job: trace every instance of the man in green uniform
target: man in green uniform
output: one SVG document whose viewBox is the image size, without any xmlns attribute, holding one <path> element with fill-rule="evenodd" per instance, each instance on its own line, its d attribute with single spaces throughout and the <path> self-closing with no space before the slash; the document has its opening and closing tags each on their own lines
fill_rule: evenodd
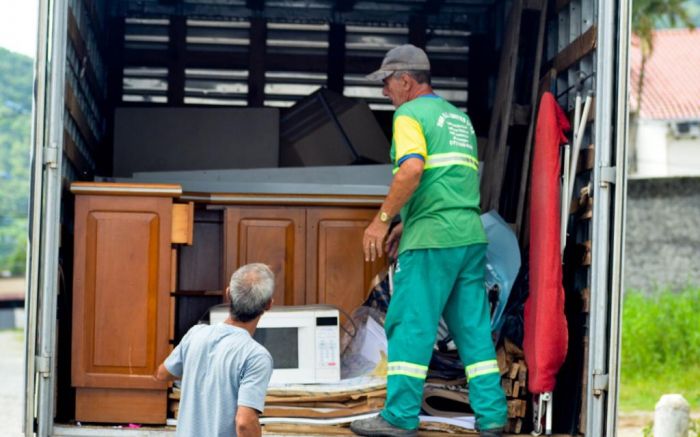
<svg viewBox="0 0 700 437">
<path fill-rule="evenodd" d="M 384 80 L 383 94 L 390 98 L 395 108 L 391 154 L 394 175 L 388 194 L 378 214 L 365 231 L 363 242 L 366 262 L 383 256 L 383 247 L 390 256 L 398 254 L 393 293 L 385 324 L 388 341 L 387 401 L 383 411 L 378 417 L 352 422 L 351 429 L 357 434 L 367 436 L 416 436 L 424 382 L 433 350 L 439 319 L 443 316 L 456 343 L 468 379 L 470 403 L 482 436 L 500 437 L 506 421 L 507 409 L 491 337 L 488 303 L 484 285 L 484 270 L 487 239 L 481 223 L 477 149 L 475 133 L 467 115 L 445 100 L 434 94 L 430 84 L 430 63 L 424 51 L 412 45 L 403 45 L 390 50 L 386 55 L 379 70 L 369 75 L 369 79 Z M 387 237 L 390 221 L 400 211 L 402 222 Z"/>
</svg>

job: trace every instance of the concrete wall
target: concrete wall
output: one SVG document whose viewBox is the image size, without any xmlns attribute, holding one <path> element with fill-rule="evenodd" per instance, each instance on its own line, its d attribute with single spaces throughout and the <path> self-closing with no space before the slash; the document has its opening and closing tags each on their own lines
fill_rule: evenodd
<svg viewBox="0 0 700 437">
<path fill-rule="evenodd" d="M 625 259 L 625 289 L 631 288 L 652 292 L 657 285 L 679 289 L 689 284 L 700 287 L 700 177 L 677 178 L 633 179 L 628 181 Z"/>
</svg>

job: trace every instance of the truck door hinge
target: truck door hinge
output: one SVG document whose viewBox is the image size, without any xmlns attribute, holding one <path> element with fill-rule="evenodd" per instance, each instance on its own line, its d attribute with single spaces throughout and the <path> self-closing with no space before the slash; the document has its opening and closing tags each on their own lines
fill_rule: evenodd
<svg viewBox="0 0 700 437">
<path fill-rule="evenodd" d="M 613 167 L 607 166 L 602 166 L 599 168 L 600 174 L 600 181 L 601 187 L 606 187 L 610 184 L 614 184 L 616 181 L 617 172 L 616 174 L 616 167 L 612 166 Z"/>
<path fill-rule="evenodd" d="M 52 169 L 56 169 L 58 165 L 59 153 L 59 149 L 53 145 L 48 147 L 44 147 L 43 151 L 44 159 L 44 165 Z"/>
<path fill-rule="evenodd" d="M 593 394 L 596 396 L 600 396 L 602 393 L 607 391 L 609 386 L 609 375 L 602 373 L 593 373 Z"/>
<path fill-rule="evenodd" d="M 38 354 L 35 358 L 35 372 L 45 377 L 50 373 L 51 363 L 50 357 L 38 356 Z"/>
</svg>

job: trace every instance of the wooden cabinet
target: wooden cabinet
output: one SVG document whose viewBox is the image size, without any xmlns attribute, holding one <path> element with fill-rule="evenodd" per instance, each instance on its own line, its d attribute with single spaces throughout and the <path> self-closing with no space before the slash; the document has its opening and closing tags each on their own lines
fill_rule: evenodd
<svg viewBox="0 0 700 437">
<path fill-rule="evenodd" d="M 192 203 L 177 205 L 172 201 L 182 193 L 178 185 L 76 183 L 70 188 L 76 196 L 74 253 L 71 381 L 76 390 L 76 420 L 85 422 L 140 423 L 161 424 L 165 422 L 167 409 L 167 384 L 153 380 L 152 375 L 170 351 L 174 342 L 214 304 L 221 300 L 221 294 L 234 270 L 247 263 L 262 262 L 270 265 L 276 276 L 275 301 L 277 305 L 332 304 L 349 313 L 364 301 L 374 275 L 385 265 L 385 257 L 374 263 L 364 263 L 362 244 L 364 230 L 376 214 L 379 198 L 364 196 L 331 197 L 327 196 L 217 196 L 216 200 L 200 196 Z M 251 203 L 246 205 L 235 204 L 232 199 Z M 172 243 L 186 244 L 175 251 Z"/>
<path fill-rule="evenodd" d="M 376 209 L 369 208 L 317 207 L 294 206 L 282 207 L 232 206 L 226 208 L 224 216 L 225 228 L 225 281 L 239 266 L 252 262 L 262 262 L 270 265 L 276 276 L 275 305 L 297 305 L 323 303 L 335 305 L 349 313 L 364 301 L 373 277 L 386 264 L 383 258 L 373 263 L 365 263 L 362 248 L 362 237 L 365 229 L 376 213 Z"/>
<path fill-rule="evenodd" d="M 307 273 L 306 302 L 336 305 L 349 314 L 353 310 L 362 304 L 365 299 L 373 278 L 386 264 L 384 257 L 372 263 L 365 262 L 362 241 L 364 231 L 376 214 L 376 209 L 354 208 L 308 208 L 307 213 L 307 234 L 306 269 Z"/>
<path fill-rule="evenodd" d="M 76 185 L 74 264 L 71 384 L 76 388 L 76 420 L 90 422 L 117 422 L 164 423 L 166 418 L 167 388 L 166 383 L 155 381 L 152 375 L 170 351 L 169 340 L 171 329 L 170 293 L 172 286 L 171 269 L 172 259 L 171 240 L 172 228 L 171 217 L 173 205 L 172 195 L 150 188 L 110 191 L 116 188 L 99 184 Z M 171 187 L 172 194 L 178 194 L 179 189 Z"/>
<path fill-rule="evenodd" d="M 304 255 L 305 233 L 304 210 L 296 208 L 254 207 L 226 208 L 224 220 L 225 254 L 225 283 L 228 283 L 230 276 L 240 266 L 254 262 L 266 263 L 275 274 L 276 282 L 273 298 L 277 305 L 304 305 Z"/>
</svg>

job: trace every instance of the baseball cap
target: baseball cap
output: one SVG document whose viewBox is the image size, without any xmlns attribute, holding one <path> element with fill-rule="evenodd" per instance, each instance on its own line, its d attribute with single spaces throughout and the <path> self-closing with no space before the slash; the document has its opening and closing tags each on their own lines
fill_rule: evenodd
<svg viewBox="0 0 700 437">
<path fill-rule="evenodd" d="M 430 71 L 430 64 L 427 55 L 422 49 L 410 44 L 406 44 L 393 48 L 388 51 L 383 60 L 380 69 L 370 74 L 366 75 L 367 79 L 375 81 L 381 81 L 397 71 Z"/>
</svg>

